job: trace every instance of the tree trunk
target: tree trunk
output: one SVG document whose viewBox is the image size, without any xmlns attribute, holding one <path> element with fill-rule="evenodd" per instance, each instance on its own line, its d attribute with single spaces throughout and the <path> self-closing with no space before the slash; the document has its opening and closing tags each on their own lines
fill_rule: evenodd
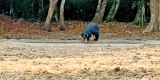
<svg viewBox="0 0 160 80">
<path fill-rule="evenodd" d="M 44 29 L 50 32 L 51 30 L 50 23 L 53 15 L 54 9 L 56 5 L 56 2 L 57 4 L 58 0 L 50 0 L 50 3 L 47 17 L 44 25 Z"/>
<path fill-rule="evenodd" d="M 101 18 L 100 24 L 102 22 L 104 15 L 107 2 L 107 0 L 103 0 L 101 7 L 100 14 L 100 20 Z"/>
<path fill-rule="evenodd" d="M 160 31 L 160 0 L 150 0 L 150 4 L 151 18 L 149 24 L 145 30 L 144 29 L 143 33 L 154 31 Z"/>
<path fill-rule="evenodd" d="M 9 14 L 12 18 L 13 16 L 13 0 L 11 0 L 10 5 L 10 14 Z"/>
<path fill-rule="evenodd" d="M 141 0 L 141 2 L 142 3 L 138 4 L 138 11 L 134 20 L 133 23 L 137 25 L 141 25 L 141 23 L 143 27 L 143 23 L 146 21 L 145 12 L 145 1 L 143 0 Z"/>
<path fill-rule="evenodd" d="M 95 16 L 92 21 L 98 23 L 100 22 L 100 18 L 99 15 L 102 2 L 102 0 L 98 0 L 98 3 L 96 11 Z"/>
<path fill-rule="evenodd" d="M 96 23 L 101 23 L 103 19 L 104 14 L 106 5 L 107 4 L 107 0 L 99 0 L 98 3 L 95 16 L 92 21 Z"/>
<path fill-rule="evenodd" d="M 44 5 L 43 0 L 41 0 L 41 6 L 43 13 L 44 11 Z"/>
<path fill-rule="evenodd" d="M 60 24 L 61 28 L 59 28 L 63 31 L 64 31 L 66 27 L 64 21 L 64 10 L 65 0 L 63 0 L 61 1 L 60 14 Z"/>
<path fill-rule="evenodd" d="M 111 9 L 107 17 L 106 21 L 108 22 L 113 21 L 116 13 L 118 9 L 120 4 L 120 0 L 114 0 L 113 4 L 112 5 Z"/>
</svg>

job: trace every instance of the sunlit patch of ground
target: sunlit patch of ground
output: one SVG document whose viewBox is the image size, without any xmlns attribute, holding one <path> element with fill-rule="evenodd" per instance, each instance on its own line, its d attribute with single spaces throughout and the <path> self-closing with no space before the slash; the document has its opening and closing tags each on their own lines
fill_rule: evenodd
<svg viewBox="0 0 160 80">
<path fill-rule="evenodd" d="M 125 50 L 113 51 L 111 53 L 107 52 L 102 52 L 104 51 L 98 52 L 94 52 L 97 54 L 85 53 L 84 53 L 83 57 L 82 55 L 76 56 L 71 56 L 74 58 L 46 58 L 28 59 L 9 58 L 7 58 L 5 59 L 0 61 L 1 62 L 0 71 L 7 71 L 28 72 L 34 73 L 40 70 L 47 71 L 53 73 L 62 73 L 66 71 L 70 71 L 74 73 L 78 73 L 80 71 L 85 68 L 89 68 L 91 71 L 98 70 L 114 69 L 115 68 L 118 66 L 122 68 L 125 68 L 133 71 L 138 68 L 140 67 L 144 67 L 146 69 L 150 69 L 152 68 L 158 72 L 160 72 L 160 59 L 159 57 L 160 55 L 158 54 L 160 51 L 158 51 L 160 48 L 159 46 L 157 46 L 153 48 L 148 48 L 133 50 L 128 50 L 128 52 L 125 48 Z M 24 52 L 23 52 L 24 54 L 26 53 Z"/>
</svg>

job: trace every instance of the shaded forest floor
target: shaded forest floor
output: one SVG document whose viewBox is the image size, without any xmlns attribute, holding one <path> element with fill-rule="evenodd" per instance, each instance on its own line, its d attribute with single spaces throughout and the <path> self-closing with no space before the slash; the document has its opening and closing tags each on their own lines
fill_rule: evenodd
<svg viewBox="0 0 160 80">
<path fill-rule="evenodd" d="M 34 23 L 30 23 L 25 21 L 21 19 L 15 20 L 17 19 L 12 19 L 6 16 L 2 15 L 0 15 L 0 38 L 13 39 L 63 39 L 74 40 L 78 40 L 82 39 L 80 35 L 83 30 L 88 23 L 87 22 L 83 22 L 77 21 L 66 22 L 67 27 L 66 31 L 63 31 L 59 30 L 60 26 L 56 23 L 52 23 L 51 26 L 51 32 L 47 32 L 42 30 L 43 26 L 43 23 L 36 22 Z M 158 32 L 152 32 L 144 34 L 142 34 L 142 31 L 145 29 L 146 25 L 144 27 L 140 27 L 132 24 L 133 23 L 115 22 L 108 22 L 110 23 L 105 23 L 99 24 L 100 30 L 100 39 L 129 39 L 133 40 L 150 39 L 159 40 L 160 38 L 160 33 Z"/>
<path fill-rule="evenodd" d="M 59 31 L 59 25 L 55 23 L 52 23 L 52 32 L 41 31 L 41 27 L 43 27 L 43 23 L 34 22 L 36 23 L 30 23 L 20 19 L 20 20 L 11 19 L 8 17 L 0 15 L 0 57 L 0 79 L 3 80 L 11 79 L 22 80 L 35 80 L 33 79 L 40 80 L 152 80 L 160 80 L 160 59 L 159 55 L 160 51 L 160 45 L 150 45 L 145 44 L 141 46 L 137 47 L 130 46 L 128 47 L 119 46 L 121 47 L 111 46 L 106 46 L 104 43 L 104 46 L 91 44 L 87 45 L 88 44 L 81 44 L 81 45 L 74 43 L 71 46 L 66 44 L 60 43 L 59 47 L 53 43 L 49 44 L 41 45 L 43 44 L 31 43 L 34 45 L 22 44 L 13 44 L 6 42 L 9 40 L 2 40 L 5 39 L 59 39 L 76 40 L 80 40 L 82 39 L 80 35 L 84 28 L 87 24 L 87 22 L 71 21 L 73 22 L 66 22 L 67 26 L 66 31 Z M 100 30 L 100 39 L 116 39 L 139 40 L 160 40 L 160 32 L 153 32 L 142 34 L 142 32 L 146 27 L 140 27 L 136 26 L 131 23 L 114 22 L 99 24 Z"/>
</svg>

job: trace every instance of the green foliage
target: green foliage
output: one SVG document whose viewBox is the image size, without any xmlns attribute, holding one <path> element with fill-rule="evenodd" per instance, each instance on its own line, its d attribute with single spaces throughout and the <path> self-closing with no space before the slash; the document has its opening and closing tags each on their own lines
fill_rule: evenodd
<svg viewBox="0 0 160 80">
<path fill-rule="evenodd" d="M 138 7 L 139 4 L 140 6 L 140 1 L 134 1 L 132 4 L 132 9 L 134 9 Z"/>
<path fill-rule="evenodd" d="M 12 6 L 13 12 L 11 16 L 11 17 L 16 18 L 22 18 L 29 21 L 34 21 L 40 19 L 44 19 L 44 14 L 45 15 L 46 15 L 46 11 L 45 13 L 44 10 L 47 11 L 48 11 L 48 4 L 44 4 L 45 7 L 43 9 L 41 8 L 42 6 L 42 0 L 13 0 Z M 10 10 L 11 0 L 0 0 L 0 5 L 4 7 L 0 7 L 1 11 L 0 12 L 1 13 L 8 15 L 9 15 Z M 46 1 L 44 0 L 45 3 L 49 1 Z M 42 15 L 43 17 L 41 17 Z"/>
<path fill-rule="evenodd" d="M 20 18 L 24 19 L 28 21 L 34 22 L 35 21 L 45 21 L 46 17 L 48 13 L 49 4 L 49 0 L 13 0 L 12 6 L 12 10 L 11 7 L 11 0 L 0 0 L 0 14 L 10 15 L 13 18 Z M 95 14 L 97 5 L 98 4 L 98 0 L 66 0 L 64 11 L 64 14 L 65 20 L 75 20 L 90 21 L 92 20 Z M 134 3 L 134 1 L 138 1 L 140 0 L 121 0 L 119 9 L 118 10 L 115 16 L 115 20 L 120 21 L 128 21 L 126 22 L 132 21 L 134 20 L 137 10 L 136 8 L 138 4 L 137 3 L 137 2 Z M 104 19 L 105 19 L 109 12 L 113 2 L 113 0 L 107 0 L 107 5 L 105 11 Z M 56 6 L 55 10 L 54 15 L 56 14 L 59 18 L 59 14 L 60 8 L 61 0 L 58 0 L 57 6 Z M 53 19 L 54 20 L 55 20 L 54 16 Z"/>
<path fill-rule="evenodd" d="M 142 23 L 142 26 L 145 21 L 146 23 L 145 10 L 145 5 L 146 7 L 145 3 L 146 5 L 146 0 L 136 0 L 138 1 L 134 1 L 134 3 L 132 5 L 132 9 L 133 9 L 137 8 L 138 10 L 137 14 L 136 15 L 134 22 L 133 20 L 134 24 L 139 25 L 141 25 Z"/>
</svg>

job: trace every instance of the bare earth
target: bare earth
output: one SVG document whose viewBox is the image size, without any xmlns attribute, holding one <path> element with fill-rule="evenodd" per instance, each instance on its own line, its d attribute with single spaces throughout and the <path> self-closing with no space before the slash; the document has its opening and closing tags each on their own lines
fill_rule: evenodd
<svg viewBox="0 0 160 80">
<path fill-rule="evenodd" d="M 111 22 L 99 24 L 100 32 L 100 38 L 98 42 L 91 41 L 87 44 L 84 44 L 80 35 L 84 29 L 88 22 L 76 21 L 72 21 L 66 22 L 67 27 L 66 31 L 59 30 L 60 26 L 59 24 L 53 22 L 51 28 L 51 32 L 47 32 L 42 30 L 44 23 L 34 22 L 36 23 L 30 23 L 25 21 L 21 19 L 17 20 L 18 19 L 12 19 L 4 15 L 0 15 L 0 80 L 160 80 L 160 32 L 151 32 L 144 34 L 141 32 L 146 29 L 147 23 L 142 27 L 135 25 L 131 23 L 117 22 Z M 19 40 L 11 40 L 13 39 L 21 39 Z M 52 39 L 58 39 L 56 40 L 50 40 Z"/>
<path fill-rule="evenodd" d="M 136 43 L 126 42 L 124 41 L 123 43 L 119 42 L 115 43 L 110 43 L 108 40 L 108 43 L 102 41 L 96 42 L 92 42 L 92 41 L 87 44 L 85 44 L 82 42 L 71 41 L 71 42 L 64 41 L 61 43 L 62 42 L 57 42 L 39 41 L 41 42 L 28 41 L 28 43 L 23 40 L 6 40 L 2 39 L 1 41 L 0 39 L 0 64 L 1 62 L 0 69 L 0 80 L 138 80 L 159 80 L 160 78 L 160 45 L 158 44 L 144 44 L 140 42 L 136 41 L 134 42 Z"/>
</svg>

